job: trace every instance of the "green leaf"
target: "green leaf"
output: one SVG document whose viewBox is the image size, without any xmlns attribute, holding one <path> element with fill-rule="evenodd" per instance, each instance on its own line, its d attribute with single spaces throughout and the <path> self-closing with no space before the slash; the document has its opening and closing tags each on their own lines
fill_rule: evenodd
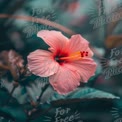
<svg viewBox="0 0 122 122">
<path fill-rule="evenodd" d="M 22 122 L 20 121 L 25 122 L 27 118 L 27 116 L 25 112 L 24 112 L 23 108 L 17 101 L 17 100 L 12 97 L 10 102 L 8 103 L 6 103 L 9 97 L 9 93 L 5 90 L 0 89 L 0 118 L 1 116 L 5 119 L 2 120 L 11 120 L 19 122 Z"/>
<path fill-rule="evenodd" d="M 19 105 L 15 105 L 17 106 L 5 106 L 0 108 L 0 112 L 3 113 L 5 114 L 3 115 L 10 115 L 7 117 L 11 119 L 12 118 L 13 118 L 18 122 L 22 122 L 20 121 L 25 122 L 27 118 L 27 117 L 25 113 Z"/>
<path fill-rule="evenodd" d="M 51 100 L 53 104 L 55 101 L 63 101 L 65 103 L 66 101 L 66 103 L 79 101 L 87 99 L 118 99 L 120 98 L 114 95 L 113 94 L 98 90 L 97 90 L 93 88 L 85 87 L 83 88 L 78 88 L 74 91 L 65 95 L 61 95 L 56 92 L 53 93 L 55 94 L 51 95 L 53 96 L 49 98 L 48 102 L 51 102 Z"/>
</svg>

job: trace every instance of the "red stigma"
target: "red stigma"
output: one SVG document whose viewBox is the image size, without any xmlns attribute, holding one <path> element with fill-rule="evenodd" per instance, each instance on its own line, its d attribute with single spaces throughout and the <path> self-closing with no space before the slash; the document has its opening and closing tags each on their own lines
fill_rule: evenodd
<svg viewBox="0 0 122 122">
<path fill-rule="evenodd" d="M 80 51 L 81 57 L 88 56 L 88 52 L 82 51 Z"/>
</svg>

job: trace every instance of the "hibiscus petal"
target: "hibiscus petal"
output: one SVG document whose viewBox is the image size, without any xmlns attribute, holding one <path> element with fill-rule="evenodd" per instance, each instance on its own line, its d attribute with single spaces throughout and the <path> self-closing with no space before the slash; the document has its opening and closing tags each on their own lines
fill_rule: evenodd
<svg viewBox="0 0 122 122">
<path fill-rule="evenodd" d="M 87 51 L 88 52 L 88 56 L 91 57 L 93 56 L 93 53 L 89 47 L 89 42 L 85 39 L 79 34 L 75 35 L 73 35 L 70 40 L 68 45 L 67 46 L 68 49 L 70 53 L 73 53 L 79 51 Z"/>
<path fill-rule="evenodd" d="M 93 76 L 96 70 L 97 65 L 93 59 L 89 58 L 83 58 L 85 59 L 78 60 L 71 63 L 69 64 L 75 67 L 80 74 L 82 78 L 82 81 L 80 82 L 87 82 L 91 76 Z"/>
<path fill-rule="evenodd" d="M 76 70 L 73 66 L 72 68 L 69 64 L 64 64 L 62 67 L 61 65 L 57 73 L 49 77 L 50 84 L 51 84 L 56 91 L 60 94 L 65 94 L 70 92 L 77 88 L 78 85 L 79 87 L 80 83 L 80 79 L 81 79 L 80 75 Z"/>
<path fill-rule="evenodd" d="M 69 39 L 62 34 L 62 33 L 58 31 L 56 31 L 52 30 L 54 31 L 44 30 L 43 31 L 39 31 L 37 35 L 38 37 L 42 38 L 45 42 L 46 43 L 52 48 L 48 48 L 52 50 L 50 51 L 54 51 L 52 52 L 59 50 L 57 49 L 62 49 L 66 44 L 67 46 L 67 42 L 69 42 Z"/>
<path fill-rule="evenodd" d="M 59 65 L 53 58 L 52 55 L 53 54 L 48 51 L 41 50 L 37 50 L 29 54 L 28 58 L 27 56 L 28 60 L 28 67 L 31 72 L 36 75 L 43 77 L 47 77 L 56 73 L 58 69 Z"/>
</svg>

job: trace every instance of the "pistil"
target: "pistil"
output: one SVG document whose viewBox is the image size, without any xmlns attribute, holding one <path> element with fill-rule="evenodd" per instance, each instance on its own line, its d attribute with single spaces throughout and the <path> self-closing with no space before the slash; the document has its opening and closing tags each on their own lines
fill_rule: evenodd
<svg viewBox="0 0 122 122">
<path fill-rule="evenodd" d="M 73 53 L 72 54 L 66 57 L 60 57 L 59 60 L 78 60 L 88 56 L 88 52 L 86 51 L 81 51 Z"/>
</svg>

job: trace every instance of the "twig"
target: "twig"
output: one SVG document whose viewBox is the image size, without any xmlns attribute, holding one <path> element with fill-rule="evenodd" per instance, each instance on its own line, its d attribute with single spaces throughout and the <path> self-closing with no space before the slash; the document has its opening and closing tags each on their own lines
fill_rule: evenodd
<svg viewBox="0 0 122 122">
<path fill-rule="evenodd" d="M 0 69 L 9 70 L 9 67 L 0 63 Z"/>
<path fill-rule="evenodd" d="M 42 89 L 43 93 L 42 91 L 38 99 L 37 98 L 37 102 L 40 102 L 42 96 L 44 92 L 47 88 L 49 85 L 50 84 L 46 84 L 44 88 Z"/>
<path fill-rule="evenodd" d="M 58 29 L 70 35 L 72 35 L 76 33 L 71 30 L 55 22 L 50 21 L 46 19 L 41 18 L 37 18 L 35 19 L 34 17 L 28 16 L 20 16 L 14 15 L 12 16 L 8 14 L 0 14 L 0 18 L 10 18 L 22 20 L 29 21 L 33 22 L 32 21 L 35 20 L 34 22 L 37 23 L 51 26 L 56 28 L 57 29 Z"/>
<path fill-rule="evenodd" d="M 43 92 L 41 92 L 41 93 L 38 99 L 37 98 L 37 103 L 36 103 L 32 101 L 31 102 L 32 107 L 33 105 L 33 109 L 28 112 L 29 117 L 28 118 L 28 122 L 29 120 L 29 119 L 35 115 L 36 113 L 39 114 L 38 111 L 40 110 L 38 109 L 40 102 L 41 98 L 45 90 L 46 90 L 49 85 L 48 83 L 47 86 L 46 84 L 42 90 Z M 51 108 L 52 110 L 52 107 Z M 49 109 L 50 111 L 50 108 Z M 47 110 L 48 112 L 48 109 Z M 45 112 L 44 111 L 44 113 L 45 113 Z"/>
<path fill-rule="evenodd" d="M 19 85 L 18 82 L 14 82 L 13 85 L 13 87 L 9 95 L 9 97 L 7 101 L 6 100 L 5 105 L 8 105 L 10 101 L 15 90 L 18 86 Z"/>
</svg>

